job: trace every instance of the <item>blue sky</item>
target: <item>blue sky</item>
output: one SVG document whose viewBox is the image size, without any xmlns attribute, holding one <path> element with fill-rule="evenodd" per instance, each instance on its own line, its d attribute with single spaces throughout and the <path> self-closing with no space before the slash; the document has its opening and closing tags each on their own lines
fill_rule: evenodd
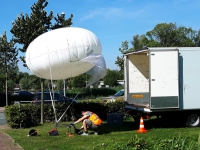
<svg viewBox="0 0 200 150">
<path fill-rule="evenodd" d="M 105 59 L 107 68 L 112 69 L 120 69 L 115 65 L 116 57 L 121 55 L 118 49 L 121 47 L 121 43 L 126 40 L 130 42 L 133 36 L 137 34 L 144 34 L 148 31 L 152 30 L 157 24 L 162 23 L 177 23 L 177 25 L 188 27 L 192 27 L 193 30 L 200 30 L 200 0 L 58 0 L 60 1 L 52 0 L 48 0 L 49 4 L 47 6 L 45 10 L 48 12 L 53 11 L 55 16 L 58 12 L 58 14 L 65 12 L 67 18 L 72 14 L 74 15 L 73 20 L 73 27 L 79 27 L 87 29 L 93 32 L 98 37 L 101 42 L 102 46 L 102 53 Z M 5 30 L 9 39 L 12 35 L 10 32 L 11 24 L 16 18 L 22 12 L 29 15 L 31 11 L 30 7 L 38 0 L 1 0 L 0 6 L 0 34 L 2 34 Z M 25 72 L 31 72 L 23 67 L 21 61 L 19 64 L 20 71 Z M 19 53 L 20 56 L 25 54 Z"/>
</svg>

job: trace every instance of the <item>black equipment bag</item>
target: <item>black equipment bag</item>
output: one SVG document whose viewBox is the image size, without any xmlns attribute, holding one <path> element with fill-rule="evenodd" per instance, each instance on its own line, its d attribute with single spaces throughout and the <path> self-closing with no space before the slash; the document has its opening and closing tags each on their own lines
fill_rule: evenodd
<svg viewBox="0 0 200 150">
<path fill-rule="evenodd" d="M 76 129 L 75 125 L 73 125 L 74 133 L 78 135 L 82 134 L 83 133 L 80 129 Z M 68 129 L 68 133 L 71 133 L 71 129 L 72 125 L 67 125 Z"/>
<path fill-rule="evenodd" d="M 34 129 L 32 129 L 30 130 L 28 135 L 31 136 L 36 136 L 37 135 L 37 131 Z"/>
<path fill-rule="evenodd" d="M 73 125 L 74 129 L 74 133 L 75 133 L 79 135 L 83 133 L 82 132 L 80 129 L 76 129 L 75 125 L 74 127 Z"/>
</svg>

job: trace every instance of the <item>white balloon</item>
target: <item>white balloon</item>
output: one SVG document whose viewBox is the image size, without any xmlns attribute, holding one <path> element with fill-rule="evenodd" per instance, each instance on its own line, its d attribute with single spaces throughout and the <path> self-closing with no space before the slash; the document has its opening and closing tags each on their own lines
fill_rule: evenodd
<svg viewBox="0 0 200 150">
<path fill-rule="evenodd" d="M 101 43 L 95 34 L 88 30 L 82 28 L 72 27 L 64 27 L 66 28 L 61 28 L 50 31 L 43 34 L 38 37 L 33 41 L 31 43 L 28 47 L 26 54 L 26 63 L 28 67 L 32 72 L 35 75 L 41 78 L 57 80 L 71 78 L 87 72 L 95 67 L 102 68 L 98 69 L 101 77 L 105 76 L 106 72 L 106 68 L 105 61 L 102 55 L 101 56 L 102 48 Z M 98 62 L 101 61 L 101 63 Z"/>
</svg>

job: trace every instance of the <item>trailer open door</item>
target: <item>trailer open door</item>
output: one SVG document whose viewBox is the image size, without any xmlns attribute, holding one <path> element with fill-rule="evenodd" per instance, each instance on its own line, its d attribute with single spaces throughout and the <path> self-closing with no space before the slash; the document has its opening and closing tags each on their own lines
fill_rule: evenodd
<svg viewBox="0 0 200 150">
<path fill-rule="evenodd" d="M 179 106 L 179 68 L 178 70 L 179 62 L 179 53 L 178 49 L 164 50 L 155 48 L 153 49 L 149 49 L 149 62 L 150 66 L 149 70 L 150 70 L 149 74 L 150 94 L 150 109 L 159 109 L 174 108 L 178 108 Z"/>
</svg>

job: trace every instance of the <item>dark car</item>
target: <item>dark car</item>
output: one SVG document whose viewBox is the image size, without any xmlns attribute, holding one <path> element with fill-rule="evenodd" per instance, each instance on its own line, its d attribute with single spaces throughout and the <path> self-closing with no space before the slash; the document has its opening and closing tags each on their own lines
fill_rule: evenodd
<svg viewBox="0 0 200 150">
<path fill-rule="evenodd" d="M 27 91 L 21 91 L 17 94 L 20 96 L 32 96 L 32 93 L 31 93 Z"/>
<path fill-rule="evenodd" d="M 44 102 L 47 103 L 51 103 L 51 99 L 56 102 L 70 102 L 70 104 L 73 100 L 73 103 L 77 103 L 77 100 L 75 100 L 71 98 L 65 97 L 65 96 L 58 93 L 48 92 L 44 92 Z M 37 93 L 36 93 L 33 99 L 33 103 L 40 103 L 41 101 L 41 92 Z"/>
</svg>

